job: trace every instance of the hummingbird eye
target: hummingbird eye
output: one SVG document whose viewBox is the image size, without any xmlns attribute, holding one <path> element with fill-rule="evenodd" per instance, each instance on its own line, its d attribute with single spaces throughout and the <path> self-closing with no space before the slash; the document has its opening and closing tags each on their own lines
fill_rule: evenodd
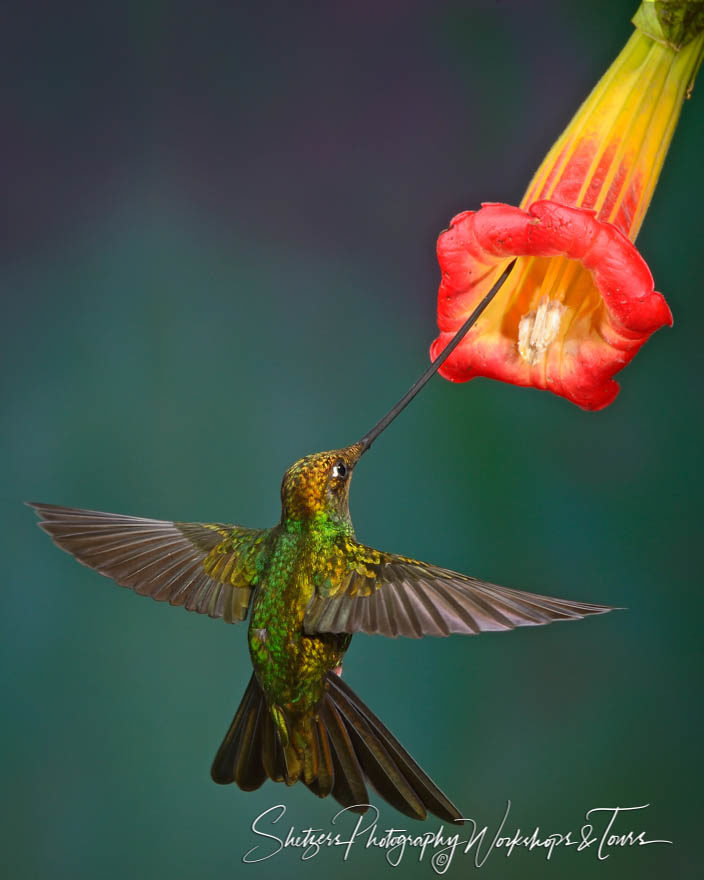
<svg viewBox="0 0 704 880">
<path fill-rule="evenodd" d="M 339 479 L 345 479 L 349 470 L 347 468 L 343 461 L 337 461 L 333 467 L 332 472 L 332 477 Z"/>
</svg>

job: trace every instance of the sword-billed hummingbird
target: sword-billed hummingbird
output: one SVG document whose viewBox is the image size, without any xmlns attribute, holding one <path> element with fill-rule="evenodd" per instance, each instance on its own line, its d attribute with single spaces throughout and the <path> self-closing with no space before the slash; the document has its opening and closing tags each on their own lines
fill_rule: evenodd
<svg viewBox="0 0 704 880">
<path fill-rule="evenodd" d="M 294 463 L 283 476 L 281 521 L 271 529 L 253 529 L 217 523 L 172 522 L 35 503 L 41 528 L 79 561 L 141 594 L 233 623 L 249 618 L 248 641 L 254 672 L 233 721 L 214 759 L 210 775 L 220 784 L 235 782 L 244 790 L 256 790 L 267 778 L 290 785 L 300 780 L 319 797 L 331 795 L 343 806 L 363 813 L 368 807 L 367 780 L 383 799 L 411 818 L 424 819 L 429 811 L 446 820 L 461 820 L 461 813 L 423 771 L 378 718 L 340 678 L 343 656 L 354 632 L 418 638 L 427 635 L 471 634 L 575 618 L 611 610 L 608 606 L 567 601 L 501 587 L 405 557 L 380 551 L 356 542 L 348 506 L 350 479 L 359 459 L 441 365 L 494 296 L 514 266 L 512 262 L 453 339 L 406 394 L 361 441 L 341 449 L 310 455 Z"/>
</svg>

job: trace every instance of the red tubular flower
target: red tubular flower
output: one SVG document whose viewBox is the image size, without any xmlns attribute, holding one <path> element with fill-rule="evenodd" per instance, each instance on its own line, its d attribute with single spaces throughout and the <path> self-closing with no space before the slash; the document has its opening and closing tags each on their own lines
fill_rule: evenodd
<svg viewBox="0 0 704 880">
<path fill-rule="evenodd" d="M 685 96 L 704 54 L 704 33 L 686 34 L 687 45 L 672 46 L 664 39 L 673 34 L 654 32 L 651 18 L 643 25 L 636 16 L 637 30 L 549 153 L 530 184 L 520 207 L 486 203 L 479 211 L 459 213 L 438 239 L 438 256 L 442 272 L 438 301 L 439 336 L 430 348 L 435 359 L 513 257 L 520 257 L 509 279 L 483 315 L 439 371 L 445 378 L 459 382 L 481 375 L 516 384 L 550 390 L 591 411 L 606 407 L 620 390 L 612 376 L 626 365 L 653 332 L 673 319 L 663 296 L 654 291 L 652 275 L 633 242 L 649 204 Z"/>
</svg>

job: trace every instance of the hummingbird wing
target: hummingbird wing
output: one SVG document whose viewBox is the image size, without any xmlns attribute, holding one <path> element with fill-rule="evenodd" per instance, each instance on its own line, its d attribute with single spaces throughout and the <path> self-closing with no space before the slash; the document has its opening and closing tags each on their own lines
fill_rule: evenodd
<svg viewBox="0 0 704 880">
<path fill-rule="evenodd" d="M 233 623 L 245 619 L 252 590 L 257 581 L 257 560 L 265 546 L 269 531 L 216 523 L 191 523 L 173 522 L 36 503 L 29 503 L 40 518 L 39 526 L 52 537 L 54 542 L 84 564 L 138 593 Z"/>
<path fill-rule="evenodd" d="M 347 539 L 307 607 L 303 625 L 307 632 L 363 633 L 419 638 L 426 635 L 447 636 L 454 633 L 473 634 L 485 631 L 511 629 L 518 626 L 543 625 L 557 620 L 576 619 L 613 610 L 610 606 L 564 600 L 508 588 L 484 582 L 469 576 L 400 556 L 382 552 Z"/>
</svg>

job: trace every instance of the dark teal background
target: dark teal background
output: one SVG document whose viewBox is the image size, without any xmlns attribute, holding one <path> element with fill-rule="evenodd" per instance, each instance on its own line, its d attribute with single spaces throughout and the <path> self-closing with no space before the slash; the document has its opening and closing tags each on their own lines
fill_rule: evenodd
<svg viewBox="0 0 704 880">
<path fill-rule="evenodd" d="M 353 442 L 396 400 L 426 364 L 438 281 L 433 242 L 454 213 L 488 200 L 517 202 L 542 156 L 629 35 L 633 2 L 389 2 L 371 3 L 10 3 L 5 9 L 4 193 L 10 222 L 2 237 L 2 588 L 2 858 L 7 878 L 156 878 L 394 876 L 380 853 L 326 851 L 308 863 L 291 850 L 257 866 L 243 866 L 254 816 L 275 803 L 289 806 L 283 825 L 328 827 L 335 805 L 269 782 L 253 795 L 211 784 L 208 767 L 251 673 L 243 630 L 151 602 L 113 586 L 53 547 L 21 502 L 30 499 L 171 519 L 231 521 L 264 526 L 277 521 L 280 475 L 300 455 Z M 704 98 L 701 81 L 684 112 L 639 243 L 675 315 L 675 327 L 659 332 L 624 372 L 622 393 L 608 410 L 590 414 L 548 394 L 481 380 L 457 387 L 436 378 L 375 446 L 355 475 L 351 508 L 360 540 L 512 586 L 629 608 L 603 618 L 468 639 L 408 641 L 355 637 L 346 662 L 346 678 L 467 815 L 493 830 L 511 799 L 507 830 L 577 831 L 590 807 L 652 805 L 619 825 L 675 844 L 618 850 L 601 863 L 592 852 L 493 854 L 479 874 L 491 878 L 692 877 L 701 861 L 701 470 L 702 252 Z M 409 851 L 402 876 L 435 876 Z M 447 876 L 473 875 L 471 861 L 457 856 Z M 383 805 L 381 827 L 412 823 Z M 413 830 L 436 830 L 435 818 Z"/>
</svg>

